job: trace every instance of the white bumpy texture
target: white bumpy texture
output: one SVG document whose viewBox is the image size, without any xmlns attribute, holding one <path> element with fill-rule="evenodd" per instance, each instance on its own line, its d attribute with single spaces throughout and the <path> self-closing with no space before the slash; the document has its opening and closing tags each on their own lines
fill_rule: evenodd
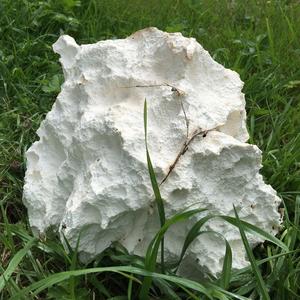
<svg viewBox="0 0 300 300">
<path fill-rule="evenodd" d="M 271 186 L 265 184 L 259 172 L 261 165 L 261 151 L 254 145 L 247 144 L 246 116 L 244 95 L 241 91 L 243 83 L 237 74 L 214 61 L 207 51 L 193 38 L 185 38 L 179 33 L 166 33 L 154 28 L 146 28 L 124 39 L 107 40 L 92 44 L 79 46 L 71 36 L 61 36 L 52 48 L 59 54 L 64 73 L 65 81 L 55 103 L 38 130 L 39 141 L 35 142 L 27 152 L 27 168 L 24 190 L 24 202 L 28 209 L 30 223 L 35 233 L 41 233 L 51 226 L 58 228 L 63 240 L 63 234 L 74 248 L 80 233 L 79 251 L 81 260 L 88 261 L 108 247 L 115 241 L 122 243 L 129 251 L 138 255 L 144 255 L 147 247 L 160 225 L 148 172 L 145 149 L 143 106 L 146 98 L 148 105 L 148 141 L 150 153 L 158 181 L 162 181 L 173 166 L 172 171 L 161 187 L 167 218 L 186 209 L 207 208 L 210 213 L 234 216 L 233 204 L 242 219 L 253 224 L 270 233 L 277 234 L 280 223 L 280 216 L 277 210 L 280 200 Z M 200 272 L 216 275 L 221 271 L 225 248 L 224 240 L 218 234 L 202 234 L 189 248 L 180 268 L 181 273 L 192 277 Z M 205 226 L 205 230 L 220 232 L 229 242 L 233 251 L 233 267 L 238 269 L 248 265 L 243 245 L 238 230 L 231 225 L 219 219 L 214 219 Z M 170 261 L 178 257 L 188 230 L 203 213 L 170 228 L 165 237 L 166 259 Z M 196 130 L 203 131 L 193 138 L 184 154 L 174 163 L 184 143 L 191 139 Z M 252 246 L 261 241 L 257 236 L 249 235 Z"/>
</svg>

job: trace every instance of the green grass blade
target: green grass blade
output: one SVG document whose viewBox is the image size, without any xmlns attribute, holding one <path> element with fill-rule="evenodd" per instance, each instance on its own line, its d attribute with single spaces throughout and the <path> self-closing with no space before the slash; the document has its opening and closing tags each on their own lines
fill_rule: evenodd
<svg viewBox="0 0 300 300">
<path fill-rule="evenodd" d="M 129 279 L 127 291 L 127 300 L 131 300 L 132 298 L 132 286 L 133 280 L 131 279 Z"/>
<path fill-rule="evenodd" d="M 75 248 L 72 254 L 71 264 L 70 266 L 70 270 L 75 270 L 77 267 L 78 253 L 78 249 L 79 247 L 82 230 L 81 230 L 78 236 Z M 69 281 L 70 290 L 70 294 L 72 298 L 72 299 L 76 300 L 76 279 L 75 277 L 71 277 Z M 64 238 L 66 239 L 65 236 Z"/>
<path fill-rule="evenodd" d="M 269 241 L 273 243 L 279 247 L 286 251 L 289 251 L 288 247 L 284 243 L 274 236 L 268 233 L 261 229 L 256 226 L 242 220 L 237 221 L 237 219 L 233 217 L 220 215 L 218 216 L 216 215 L 215 217 L 219 217 L 223 219 L 233 225 L 237 227 L 239 227 L 240 222 L 241 223 L 243 227 L 243 229 L 247 232 L 256 234 L 260 236 L 264 239 Z"/>
<path fill-rule="evenodd" d="M 190 297 L 189 299 L 199 300 L 200 298 L 195 295 L 190 291 L 184 287 L 179 285 L 181 289 L 185 291 L 189 296 Z M 178 300 L 175 298 L 174 296 L 174 300 Z M 172 297 L 171 299 L 173 300 Z"/>
<path fill-rule="evenodd" d="M 19 264 L 30 249 L 34 244 L 35 244 L 36 240 L 35 238 L 32 238 L 22 249 L 17 252 L 11 260 L 7 268 L 4 273 L 0 276 L 0 292 L 2 291 L 6 284 L 6 283 L 11 276 L 14 271 L 15 271 Z"/>
<path fill-rule="evenodd" d="M 290 254 L 294 254 L 298 252 L 300 252 L 300 249 L 296 250 L 290 251 L 289 252 L 285 252 L 270 256 L 266 258 L 256 261 L 257 266 L 259 266 L 265 263 L 280 257 L 289 255 Z M 248 266 L 244 268 L 236 271 L 235 272 L 234 276 L 238 276 L 249 271 L 251 268 L 251 266 Z"/>
<path fill-rule="evenodd" d="M 194 240 L 198 235 L 200 230 L 205 223 L 211 219 L 216 218 L 221 218 L 233 225 L 237 227 L 239 223 L 238 222 L 236 218 L 228 216 L 220 215 L 207 215 L 195 223 L 188 233 L 185 240 L 184 245 L 181 252 L 179 260 L 177 264 L 178 268 L 189 246 Z M 267 240 L 272 242 L 279 247 L 286 251 L 288 251 L 288 247 L 281 241 L 275 237 L 270 234 L 251 224 L 247 222 L 240 220 L 243 226 L 245 231 L 252 233 L 257 234 Z"/>
<path fill-rule="evenodd" d="M 7 287 L 9 289 L 14 291 L 13 293 L 19 292 L 20 293 L 21 293 L 21 289 L 20 288 L 17 284 L 13 279 L 13 278 L 10 277 L 7 281 L 6 285 L 4 286 Z M 5 269 L 2 268 L 1 263 L 0 266 L 0 274 L 4 274 L 5 270 Z M 24 297 L 20 298 L 23 300 L 23 299 L 28 300 Z M 1 298 L 1 292 L 0 294 L 0 298 L 1 300 L 4 298 Z"/>
<path fill-rule="evenodd" d="M 213 295 L 215 291 L 218 291 L 224 294 L 225 295 L 226 295 L 234 299 L 245 300 L 249 300 L 249 298 L 247 298 L 241 295 L 238 295 L 238 294 L 227 291 L 220 287 L 215 285 L 216 284 L 210 283 L 206 284 L 213 289 L 213 293 L 212 293 Z"/>
<path fill-rule="evenodd" d="M 180 300 L 180 298 L 174 290 L 174 287 L 168 282 L 162 279 L 154 278 L 153 279 L 154 285 L 159 288 L 160 291 L 163 296 L 168 299 L 175 300 Z M 187 290 L 188 292 L 186 293 L 189 293 L 189 291 Z"/>
<path fill-rule="evenodd" d="M 226 248 L 224 260 L 223 264 L 222 273 L 220 279 L 220 283 L 221 287 L 225 289 L 225 290 L 228 289 L 230 282 L 231 278 L 232 266 L 232 251 L 230 246 L 227 240 L 224 238 L 226 244 Z"/>
<path fill-rule="evenodd" d="M 166 233 L 170 226 L 181 221 L 183 221 L 198 213 L 205 211 L 205 209 L 194 209 L 196 210 L 192 210 L 180 213 L 177 214 L 170 219 L 166 221 L 154 238 L 150 243 L 148 247 L 145 259 L 145 268 L 150 271 L 154 271 L 156 263 L 159 246 L 164 237 L 165 232 Z M 147 295 L 148 295 L 151 284 L 151 278 L 145 278 L 142 287 L 140 294 L 140 298 L 142 299 L 146 299 Z"/>
<path fill-rule="evenodd" d="M 146 152 L 147 157 L 148 171 L 149 169 L 150 178 L 152 186 L 154 192 L 155 198 L 157 205 L 159 214 L 161 226 L 165 223 L 165 214 L 163 200 L 161 196 L 159 188 L 154 171 L 150 156 L 148 150 Z"/>
<path fill-rule="evenodd" d="M 148 148 L 147 133 L 147 102 L 145 98 L 144 107 L 144 124 L 145 142 L 147 162 L 148 169 L 152 187 L 154 193 L 159 215 L 161 228 L 165 223 L 165 215 L 164 206 L 159 187 L 153 167 Z M 145 278 L 142 287 L 140 297 L 142 297 L 142 299 L 146 299 L 150 288 L 152 279 L 149 277 L 150 278 Z M 160 243 L 161 245 L 161 263 L 162 271 L 164 274 L 164 238 L 162 238 Z M 149 270 L 153 270 L 152 266 Z M 148 265 L 146 262 L 146 266 Z"/>
<path fill-rule="evenodd" d="M 165 222 L 165 217 L 164 206 L 159 187 L 153 167 L 152 163 L 148 149 L 147 132 L 147 102 L 145 98 L 144 107 L 144 121 L 145 141 L 147 159 L 147 163 L 150 177 L 151 183 L 158 209 L 161 225 L 162 227 Z"/>
<path fill-rule="evenodd" d="M 189 231 L 184 242 L 184 244 L 180 255 L 179 260 L 177 263 L 177 267 L 176 272 L 189 246 L 199 234 L 200 230 L 205 223 L 209 220 L 215 216 L 207 215 L 209 216 L 206 216 L 197 221 Z"/>
<path fill-rule="evenodd" d="M 91 283 L 95 288 L 101 295 L 107 297 L 105 298 L 110 298 L 112 297 L 107 289 L 102 282 L 99 281 L 96 276 L 98 275 L 92 275 L 89 280 Z"/>
<path fill-rule="evenodd" d="M 22 290 L 22 294 L 27 293 L 31 292 L 34 297 L 46 289 L 52 287 L 52 286 L 69 279 L 72 276 L 81 276 L 91 274 L 107 272 L 112 272 L 120 274 L 124 276 L 127 275 L 124 273 L 130 273 L 142 276 L 164 279 L 177 285 L 181 285 L 189 289 L 195 290 L 204 295 L 210 299 L 212 299 L 211 292 L 215 289 L 220 290 L 220 287 L 210 287 L 208 288 L 201 284 L 197 282 L 187 279 L 169 275 L 151 272 L 139 268 L 128 266 L 116 266 L 112 267 L 94 268 L 78 270 L 62 272 L 51 275 L 46 278 L 32 284 L 28 287 Z M 16 300 L 21 294 L 16 294 L 9 299 L 11 300 Z M 125 276 L 131 279 L 132 277 L 134 281 L 138 281 L 130 275 Z"/>
<path fill-rule="evenodd" d="M 220 236 L 225 242 L 225 253 L 223 265 L 221 277 L 219 278 L 220 286 L 226 290 L 229 286 L 230 280 L 231 280 L 232 266 L 232 251 L 230 245 L 226 239 L 223 235 L 217 232 L 211 231 L 202 231 L 194 232 L 194 229 L 197 228 L 200 230 L 201 228 L 209 218 L 206 216 L 197 222 L 190 232 L 193 232 L 193 236 L 190 236 L 189 241 L 189 243 L 184 245 L 184 251 L 183 255 L 180 259 L 177 267 L 176 270 L 177 272 L 180 263 L 189 245 L 198 237 L 203 234 L 214 234 Z"/>
<path fill-rule="evenodd" d="M 235 215 L 236 217 L 237 223 L 243 243 L 248 257 L 254 274 L 256 279 L 256 282 L 262 298 L 264 300 L 270 300 L 270 299 L 266 286 L 259 269 L 256 263 L 256 261 L 251 248 L 250 246 L 243 227 L 244 226 L 239 217 L 235 207 L 234 208 Z"/>
<path fill-rule="evenodd" d="M 199 213 L 206 211 L 206 209 L 196 209 L 192 210 L 180 213 L 177 214 L 168 220 L 166 222 L 163 226 L 159 231 L 151 242 L 150 245 L 147 250 L 146 257 L 146 263 L 153 264 L 150 266 L 154 267 L 153 266 L 154 261 L 156 261 L 158 249 L 158 246 L 164 235 L 170 227 L 176 223 L 184 221 L 188 219 L 192 216 Z"/>
</svg>

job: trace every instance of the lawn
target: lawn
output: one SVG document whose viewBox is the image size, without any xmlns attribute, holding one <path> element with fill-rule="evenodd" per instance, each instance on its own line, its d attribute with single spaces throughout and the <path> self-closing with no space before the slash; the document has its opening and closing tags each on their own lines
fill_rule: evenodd
<svg viewBox="0 0 300 300">
<path fill-rule="evenodd" d="M 296 0 L 285 1 L 243 0 L 97 0 L 49 0 L 45 1 L 23 0 L 0 0 L 0 300 L 15 299 L 109 299 L 146 299 L 145 292 L 148 282 L 151 287 L 147 293 L 151 299 L 267 299 L 300 299 L 300 72 L 300 2 Z M 271 184 L 283 201 L 285 216 L 282 230 L 275 241 L 265 243 L 249 254 L 253 266 L 239 272 L 229 270 L 226 278 L 193 282 L 175 276 L 168 270 L 162 275 L 158 264 L 152 271 L 158 272 L 152 281 L 143 275 L 151 275 L 143 259 L 131 255 L 119 245 L 109 249 L 87 266 L 77 261 L 76 251 L 65 251 L 54 232 L 42 236 L 38 239 L 33 238 L 22 201 L 22 187 L 26 166 L 24 154 L 37 137 L 35 133 L 59 92 L 63 78 L 57 55 L 53 53 L 51 46 L 62 33 L 71 34 L 78 44 L 113 38 L 123 38 L 135 31 L 153 25 L 168 32 L 181 32 L 186 36 L 195 37 L 219 63 L 238 72 L 245 83 L 244 90 L 247 103 L 249 142 L 257 145 L 263 152 L 263 167 L 261 171 L 267 183 Z M 248 229 L 237 218 L 236 223 L 247 247 L 244 231 Z"/>
</svg>

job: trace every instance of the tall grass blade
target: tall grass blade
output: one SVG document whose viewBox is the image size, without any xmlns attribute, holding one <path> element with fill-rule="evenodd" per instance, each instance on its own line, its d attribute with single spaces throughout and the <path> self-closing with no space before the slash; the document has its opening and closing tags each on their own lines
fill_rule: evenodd
<svg viewBox="0 0 300 300">
<path fill-rule="evenodd" d="M 165 214 L 163 200 L 161 196 L 159 187 L 153 167 L 148 148 L 147 133 L 147 102 L 145 98 L 144 107 L 144 124 L 145 142 L 147 162 L 148 169 L 152 187 L 154 193 L 159 215 L 161 228 L 165 223 Z M 141 299 L 146 299 L 151 285 L 151 278 L 145 278 L 143 283 L 141 292 L 140 297 L 144 297 Z M 161 265 L 162 271 L 164 274 L 164 240 L 162 237 L 161 242 Z M 148 270 L 153 271 L 152 267 Z"/>
<path fill-rule="evenodd" d="M 155 197 L 155 199 L 157 204 L 160 220 L 161 225 L 162 227 L 165 222 L 165 214 L 163 200 L 161 196 L 159 187 L 153 167 L 150 156 L 148 148 L 147 133 L 147 102 L 145 98 L 144 107 L 144 121 L 145 141 L 146 150 L 147 162 L 148 168 L 151 182 Z"/>
</svg>

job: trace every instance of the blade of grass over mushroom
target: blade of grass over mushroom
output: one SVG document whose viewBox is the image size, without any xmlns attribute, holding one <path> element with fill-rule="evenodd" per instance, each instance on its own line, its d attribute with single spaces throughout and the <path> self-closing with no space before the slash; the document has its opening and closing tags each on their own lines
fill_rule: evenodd
<svg viewBox="0 0 300 300">
<path fill-rule="evenodd" d="M 185 240 L 179 259 L 176 270 L 177 271 L 180 264 L 189 246 L 199 234 L 199 232 L 202 227 L 205 223 L 211 219 L 216 218 L 221 218 L 233 225 L 237 227 L 239 223 L 238 222 L 236 218 L 228 216 L 218 215 L 207 215 L 195 223 L 188 233 Z M 257 234 L 263 238 L 273 243 L 285 251 L 288 251 L 288 247 L 281 241 L 275 237 L 270 234 L 251 224 L 247 222 L 240 220 L 244 227 L 244 230 L 251 233 Z"/>
<path fill-rule="evenodd" d="M 146 151 L 148 168 L 151 182 L 158 208 L 158 210 L 160 218 L 161 226 L 165 223 L 165 214 L 164 209 L 163 200 L 161 196 L 159 186 L 156 177 L 153 167 L 148 148 L 147 133 L 147 103 L 145 99 L 144 110 L 144 121 L 145 137 Z"/>
<path fill-rule="evenodd" d="M 256 281 L 260 295 L 263 300 L 270 300 L 270 296 L 269 295 L 262 276 L 258 267 L 254 256 L 252 250 L 250 246 L 243 227 L 244 227 L 243 223 L 241 222 L 235 207 L 234 205 L 235 218 L 236 216 L 237 223 L 243 243 L 249 260 L 254 274 L 256 279 Z"/>
<path fill-rule="evenodd" d="M 238 223 L 236 219 L 236 218 L 228 216 L 220 215 L 208 215 L 201 219 L 196 223 L 194 225 L 190 230 L 187 235 L 182 252 L 180 258 L 182 259 L 185 252 L 190 243 L 194 240 L 195 236 L 197 233 L 205 223 L 211 219 L 216 218 L 220 218 L 237 227 L 238 227 Z M 247 222 L 242 220 L 240 220 L 243 226 L 245 231 L 256 234 L 260 236 L 264 239 L 269 241 L 273 243 L 283 250 L 287 251 L 289 250 L 286 244 L 281 241 L 277 238 L 266 232 L 258 227 Z"/>
<path fill-rule="evenodd" d="M 160 220 L 160 222 L 161 228 L 165 223 L 165 214 L 163 200 L 161 196 L 159 187 L 153 167 L 148 149 L 147 132 L 147 101 L 145 98 L 144 105 L 144 123 L 145 143 L 147 160 L 147 164 L 150 178 L 152 187 L 154 193 Z M 141 295 L 143 295 L 143 297 L 147 297 L 147 295 L 151 285 L 151 278 L 145 278 L 142 287 Z M 164 239 L 162 238 L 160 243 L 161 245 L 161 264 L 162 272 L 164 272 Z M 150 266 L 146 262 L 146 268 Z M 151 265 L 150 272 L 152 270 L 153 270 Z"/>
<path fill-rule="evenodd" d="M 154 192 L 155 198 L 156 201 L 159 214 L 161 226 L 163 226 L 165 222 L 165 214 L 163 200 L 161 196 L 159 187 L 153 167 L 148 149 L 147 132 L 147 102 L 145 98 L 144 107 L 144 122 L 145 142 L 146 150 L 147 162 L 150 178 L 152 187 Z M 163 238 L 162 241 L 162 248 L 161 250 L 162 254 L 164 252 L 163 245 Z M 162 255 L 162 262 L 161 260 L 162 266 L 164 262 L 163 258 L 163 254 Z"/>
<path fill-rule="evenodd" d="M 11 260 L 7 268 L 4 272 L 0 277 L 0 292 L 2 291 L 11 275 L 15 271 L 19 264 L 22 260 L 33 245 L 35 244 L 36 240 L 35 238 L 32 238 L 22 249 L 17 252 Z"/>
<path fill-rule="evenodd" d="M 148 265 L 151 269 L 155 267 L 155 262 L 157 258 L 157 255 L 160 242 L 163 238 L 165 233 L 166 233 L 170 226 L 176 223 L 186 220 L 192 216 L 199 213 L 206 211 L 206 209 L 194 209 L 196 210 L 192 210 L 180 213 L 177 214 L 168 220 L 166 222 L 162 228 L 159 231 L 151 242 L 147 250 L 145 261 L 147 266 Z"/>
<path fill-rule="evenodd" d="M 185 212 L 179 213 L 174 216 L 165 222 L 165 223 L 158 232 L 152 240 L 149 245 L 147 249 L 145 260 L 145 266 L 146 270 L 153 271 L 155 270 L 156 263 L 159 246 L 165 234 L 171 225 L 172 225 L 181 221 L 187 220 L 189 218 L 193 215 L 204 211 L 207 209 L 193 209 L 195 210 L 190 210 Z M 151 284 L 151 278 L 145 278 L 142 287 L 140 294 L 140 299 L 145 299 L 148 295 Z"/>
<path fill-rule="evenodd" d="M 177 271 L 182 260 L 186 252 L 186 251 L 190 245 L 199 235 L 200 230 L 205 223 L 213 217 L 212 215 L 207 215 L 196 222 L 189 231 L 185 239 L 179 259 L 179 260 L 177 263 L 176 271 L 175 272 Z"/>
<path fill-rule="evenodd" d="M 241 223 L 243 227 L 243 229 L 247 232 L 256 234 L 260 236 L 264 239 L 269 241 L 273 243 L 283 250 L 287 251 L 289 250 L 287 246 L 287 245 L 274 236 L 266 232 L 258 227 L 247 222 L 242 220 L 237 221 L 237 219 L 233 217 L 221 215 L 217 215 L 213 217 L 216 217 L 221 218 L 233 225 L 237 227 L 239 227 L 239 223 Z"/>
<path fill-rule="evenodd" d="M 211 231 L 200 231 L 201 227 L 209 220 L 211 216 L 207 216 L 196 222 L 196 223 L 191 229 L 188 234 L 183 246 L 179 261 L 177 264 L 176 271 L 177 271 L 184 256 L 186 252 L 186 251 L 190 245 L 195 239 L 201 235 L 206 234 L 214 234 L 219 236 L 224 240 L 225 244 L 225 253 L 223 265 L 222 272 L 221 276 L 219 280 L 219 283 L 222 288 L 227 289 L 229 286 L 230 281 L 231 277 L 232 267 L 232 251 L 230 245 L 226 239 L 223 235 L 217 232 Z"/>
</svg>

